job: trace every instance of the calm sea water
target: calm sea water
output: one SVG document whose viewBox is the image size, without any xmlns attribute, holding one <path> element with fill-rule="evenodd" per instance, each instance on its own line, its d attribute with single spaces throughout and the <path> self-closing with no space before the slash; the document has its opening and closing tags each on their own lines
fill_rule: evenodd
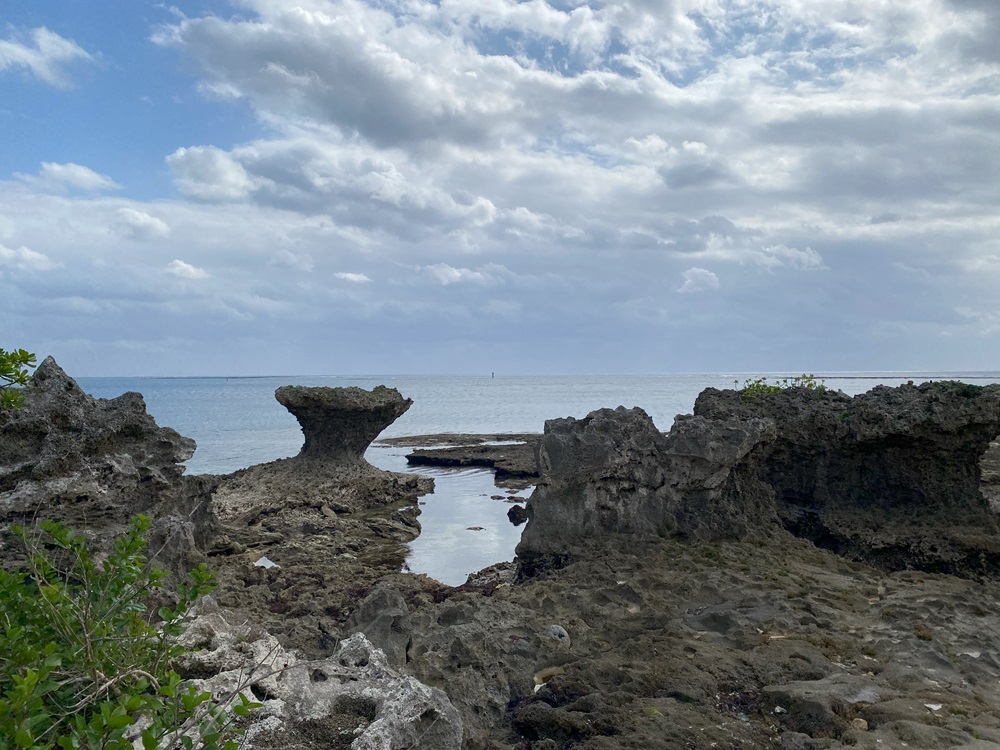
<svg viewBox="0 0 1000 750">
<path fill-rule="evenodd" d="M 503 377 L 447 376 L 283 377 L 244 378 L 81 378 L 78 383 L 94 397 L 110 398 L 132 390 L 143 394 L 149 411 L 159 423 L 196 440 L 199 449 L 187 464 L 188 473 L 226 473 L 255 464 L 297 454 L 303 438 L 295 418 L 273 399 L 274 390 L 281 385 L 374 387 L 381 384 L 396 388 L 414 402 L 410 409 L 383 433 L 383 437 L 453 433 L 542 432 L 545 419 L 584 416 L 596 407 L 639 406 L 649 414 L 660 429 L 669 429 L 676 414 L 690 413 L 697 395 L 705 387 L 726 388 L 755 375 L 733 373 L 664 375 Z M 412 544 L 408 565 L 412 571 L 426 573 L 452 586 L 464 582 L 467 574 L 499 561 L 511 559 L 521 531 L 506 520 L 507 503 L 490 498 L 498 493 L 489 472 L 475 470 L 435 471 L 421 468 L 419 472 L 435 476 L 435 493 L 422 499 L 421 536 Z M 840 373 L 822 376 L 827 386 L 854 395 L 879 384 L 898 385 L 911 380 L 954 379 L 976 384 L 1000 382 L 1000 372 L 967 373 Z M 372 446 L 366 455 L 371 463 L 384 469 L 411 472 L 404 458 L 409 449 Z"/>
</svg>

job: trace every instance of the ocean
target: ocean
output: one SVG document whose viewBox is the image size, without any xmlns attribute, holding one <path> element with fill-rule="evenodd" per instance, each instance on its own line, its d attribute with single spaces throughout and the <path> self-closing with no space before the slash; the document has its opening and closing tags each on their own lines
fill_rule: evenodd
<svg viewBox="0 0 1000 750">
<path fill-rule="evenodd" d="M 159 425 L 169 427 L 198 442 L 197 452 L 186 464 L 188 474 L 225 473 L 298 453 L 303 439 L 297 421 L 272 396 L 281 385 L 394 387 L 415 403 L 381 437 L 452 433 L 542 432 L 545 419 L 584 416 L 597 407 L 641 406 L 662 430 L 669 429 L 676 414 L 690 413 L 697 395 L 706 387 L 726 388 L 761 374 L 719 373 L 713 374 L 554 376 L 387 376 L 155 378 L 79 378 L 80 387 L 97 398 L 112 398 L 130 390 L 143 393 L 148 409 Z M 419 472 L 435 477 L 435 492 L 421 499 L 421 534 L 411 545 L 407 567 L 451 585 L 461 585 L 469 573 L 511 558 L 522 527 L 513 527 L 505 516 L 510 504 L 491 498 L 498 494 L 490 472 L 482 470 L 432 470 L 421 467 Z M 875 386 L 948 379 L 980 384 L 1000 382 L 999 372 L 912 373 L 866 372 L 816 374 L 828 387 L 854 396 Z M 386 470 L 411 471 L 404 458 L 409 448 L 372 446 L 366 455 L 371 463 Z M 771 381 L 798 373 L 767 374 Z"/>
</svg>

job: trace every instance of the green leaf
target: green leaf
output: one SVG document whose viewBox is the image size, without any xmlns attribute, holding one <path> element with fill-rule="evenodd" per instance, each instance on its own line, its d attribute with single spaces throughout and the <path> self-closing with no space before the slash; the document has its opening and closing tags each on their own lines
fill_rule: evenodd
<svg viewBox="0 0 1000 750">
<path fill-rule="evenodd" d="M 15 734 L 15 743 L 18 748 L 32 748 L 34 741 L 32 735 L 26 730 L 20 727 Z"/>
</svg>

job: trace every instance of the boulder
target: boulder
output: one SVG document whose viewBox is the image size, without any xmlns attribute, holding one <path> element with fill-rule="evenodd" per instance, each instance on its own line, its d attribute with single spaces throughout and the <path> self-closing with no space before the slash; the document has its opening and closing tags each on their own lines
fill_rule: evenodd
<svg viewBox="0 0 1000 750">
<path fill-rule="evenodd" d="M 39 365 L 24 392 L 24 408 L 0 412 L 0 522 L 52 519 L 89 532 L 98 542 L 123 531 L 129 518 L 139 513 L 173 519 L 157 525 L 161 564 L 173 568 L 186 568 L 199 557 L 193 545 L 203 544 L 212 534 L 214 523 L 207 497 L 213 484 L 212 478 L 185 478 L 183 462 L 194 454 L 195 442 L 171 429 L 158 427 L 139 393 L 127 393 L 113 399 L 95 399 L 83 391 L 76 382 L 63 371 L 51 356 Z"/>
<path fill-rule="evenodd" d="M 275 393 L 276 400 L 288 409 L 299 422 L 306 441 L 298 457 L 345 463 L 364 461 L 364 453 L 373 440 L 412 405 L 412 400 L 403 398 L 397 390 L 381 385 L 370 391 L 355 387 L 341 387 L 337 388 L 288 386 L 278 388 Z"/>
<path fill-rule="evenodd" d="M 679 417 L 670 433 L 664 436 L 641 408 L 596 410 L 584 418 L 548 420 L 536 452 L 541 477 L 527 505 L 528 521 L 517 549 L 520 576 L 533 575 L 548 567 L 565 564 L 575 546 L 614 534 L 649 536 L 674 535 L 701 540 L 742 538 L 754 531 L 764 531 L 776 522 L 770 489 L 754 477 L 752 456 L 775 437 L 773 423 L 758 418 L 709 420 L 699 417 Z"/>
<path fill-rule="evenodd" d="M 838 392 L 794 388 L 750 397 L 737 391 L 708 389 L 697 398 L 694 415 L 713 421 L 755 417 L 773 420 L 778 433 L 767 454 L 755 466 L 756 476 L 774 489 L 777 511 L 787 530 L 843 555 L 892 570 L 912 568 L 945 573 L 972 574 L 1000 571 L 1000 522 L 980 490 L 980 460 L 1000 430 L 1000 385 L 977 386 L 954 382 L 929 382 L 918 386 L 909 384 L 894 388 L 880 386 L 853 398 Z"/>
</svg>

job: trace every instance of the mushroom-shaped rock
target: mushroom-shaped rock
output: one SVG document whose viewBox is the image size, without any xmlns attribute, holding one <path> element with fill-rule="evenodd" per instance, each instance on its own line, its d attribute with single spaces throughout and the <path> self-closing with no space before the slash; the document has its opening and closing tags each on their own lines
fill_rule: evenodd
<svg viewBox="0 0 1000 750">
<path fill-rule="evenodd" d="M 276 389 L 275 398 L 293 414 L 300 424 L 306 441 L 298 457 L 345 463 L 362 463 L 364 452 L 373 440 L 409 408 L 413 401 L 404 397 L 395 389 L 380 385 L 371 391 L 356 387 L 313 387 L 286 386 Z"/>
</svg>

